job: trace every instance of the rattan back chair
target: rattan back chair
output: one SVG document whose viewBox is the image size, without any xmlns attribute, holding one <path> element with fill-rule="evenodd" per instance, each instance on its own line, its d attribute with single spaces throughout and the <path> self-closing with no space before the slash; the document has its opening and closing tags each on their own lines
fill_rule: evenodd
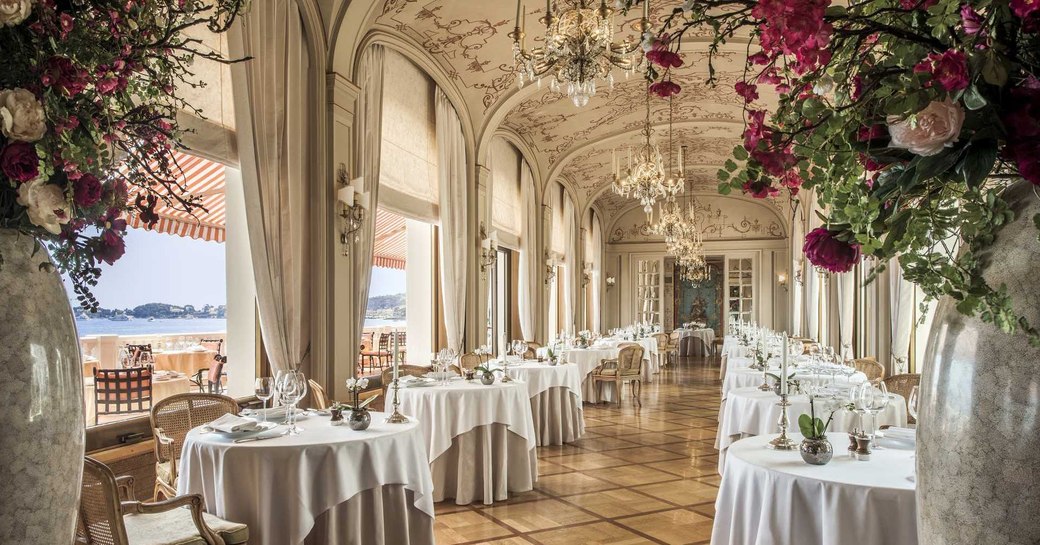
<svg viewBox="0 0 1040 545">
<path fill-rule="evenodd" d="M 177 545 L 202 541 L 208 545 L 241 545 L 248 541 L 248 528 L 241 524 L 231 523 L 204 513 L 204 502 L 200 494 L 186 495 L 155 503 L 139 503 L 133 496 L 133 477 L 116 477 L 106 465 L 89 457 L 85 457 L 76 535 L 76 543 L 95 545 L 131 545 L 144 542 L 157 545 Z"/>
<path fill-rule="evenodd" d="M 644 350 L 642 346 L 637 343 L 620 343 L 619 348 L 619 353 L 616 359 L 603 360 L 599 366 L 591 372 L 594 383 L 598 387 L 598 383 L 602 382 L 613 383 L 617 393 L 617 401 L 620 406 L 622 396 L 623 384 L 627 382 L 631 383 L 632 394 L 641 406 L 641 384 L 643 373 L 643 358 Z"/>
<path fill-rule="evenodd" d="M 541 344 L 537 342 L 533 341 L 525 341 L 527 348 L 522 359 L 529 360 L 537 359 L 537 350 L 541 348 Z"/>
<path fill-rule="evenodd" d="M 901 395 L 906 403 L 909 404 L 910 398 L 910 394 L 914 388 L 920 385 L 920 374 L 899 374 L 884 378 L 883 380 L 889 393 L 895 393 Z M 908 423 L 916 423 L 916 419 L 908 412 Z"/>
<path fill-rule="evenodd" d="M 422 376 L 430 372 L 432 368 L 428 366 L 413 365 L 405 364 L 399 366 L 399 377 L 410 376 Z M 385 398 L 389 389 L 392 385 L 393 381 L 393 368 L 390 367 L 383 370 L 381 374 L 381 383 L 383 387 L 383 393 Z"/>
<path fill-rule="evenodd" d="M 115 369 L 93 369 L 95 416 L 95 426 L 99 421 L 99 417 L 107 415 L 123 415 L 147 412 L 152 406 L 153 370 L 151 366 Z"/>
<path fill-rule="evenodd" d="M 463 370 L 472 370 L 484 363 L 484 361 L 480 355 L 472 353 L 464 353 L 459 360 L 459 367 Z"/>
<path fill-rule="evenodd" d="M 191 429 L 209 423 L 226 414 L 239 414 L 239 406 L 235 400 L 224 395 L 205 393 L 183 393 L 166 398 L 155 404 L 151 411 L 150 420 L 153 434 L 155 438 L 156 472 L 155 497 L 175 497 L 177 488 L 177 469 L 185 437 Z"/>
<path fill-rule="evenodd" d="M 853 363 L 855 368 L 859 371 L 864 373 L 870 382 L 876 384 L 885 378 L 885 366 L 873 359 L 869 358 L 861 358 L 859 359 L 855 359 Z"/>
<path fill-rule="evenodd" d="M 322 386 L 312 379 L 308 379 L 311 398 L 316 409 L 325 410 L 332 406 L 335 403 L 329 399 L 325 390 Z"/>
</svg>

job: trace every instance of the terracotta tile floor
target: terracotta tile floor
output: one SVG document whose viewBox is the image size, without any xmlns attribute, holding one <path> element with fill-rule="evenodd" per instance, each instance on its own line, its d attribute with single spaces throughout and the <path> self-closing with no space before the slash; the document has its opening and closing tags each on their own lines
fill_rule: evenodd
<svg viewBox="0 0 1040 545">
<path fill-rule="evenodd" d="M 710 540 L 715 497 L 718 489 L 717 453 L 713 448 L 720 395 L 717 364 L 698 358 L 686 358 L 660 372 L 653 384 L 644 386 L 641 407 L 633 402 L 626 388 L 626 399 L 620 408 L 615 405 L 585 406 L 586 435 L 575 444 L 538 448 L 540 475 L 535 490 L 489 506 L 480 505 L 458 506 L 447 502 L 438 504 L 435 531 L 438 545 L 580 545 L 705 544 Z"/>
</svg>

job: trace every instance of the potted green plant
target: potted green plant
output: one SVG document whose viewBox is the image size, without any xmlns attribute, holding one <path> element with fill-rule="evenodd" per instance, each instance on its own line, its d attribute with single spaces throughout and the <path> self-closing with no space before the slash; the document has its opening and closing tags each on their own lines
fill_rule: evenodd
<svg viewBox="0 0 1040 545">
<path fill-rule="evenodd" d="M 481 373 L 481 383 L 485 385 L 489 385 L 493 384 L 495 380 L 494 373 L 497 372 L 502 372 L 502 369 L 496 368 L 492 368 L 487 364 L 475 367 L 474 371 Z"/>
</svg>

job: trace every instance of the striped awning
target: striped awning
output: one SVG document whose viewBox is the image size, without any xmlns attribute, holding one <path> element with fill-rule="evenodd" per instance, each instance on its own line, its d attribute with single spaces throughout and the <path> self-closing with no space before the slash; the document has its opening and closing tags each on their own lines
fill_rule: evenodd
<svg viewBox="0 0 1040 545">
<path fill-rule="evenodd" d="M 407 247 L 405 218 L 381 208 L 377 208 L 375 223 L 373 266 L 377 267 L 398 269 L 405 270 Z"/>
<path fill-rule="evenodd" d="M 225 190 L 225 165 L 216 162 L 179 152 L 175 152 L 177 163 L 183 175 L 182 182 L 189 194 L 199 198 L 202 208 L 195 209 L 192 214 L 160 202 L 156 209 L 160 219 L 151 229 L 147 228 L 136 214 L 132 214 L 127 220 L 128 226 L 208 241 L 224 242 L 226 238 L 225 229 L 226 213 Z M 131 194 L 131 200 L 137 195 Z"/>
</svg>

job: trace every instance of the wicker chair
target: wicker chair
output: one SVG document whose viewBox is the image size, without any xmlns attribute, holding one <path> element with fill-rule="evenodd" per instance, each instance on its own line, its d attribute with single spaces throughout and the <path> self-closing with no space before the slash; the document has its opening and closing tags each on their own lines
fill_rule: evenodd
<svg viewBox="0 0 1040 545">
<path fill-rule="evenodd" d="M 919 386 L 920 382 L 920 374 L 898 374 L 883 379 L 887 389 L 891 393 L 895 393 L 901 395 L 906 403 L 909 403 L 910 394 L 913 388 Z M 916 420 L 910 415 L 908 410 L 908 423 L 916 423 Z"/>
<path fill-rule="evenodd" d="M 313 401 L 314 407 L 320 410 L 324 410 L 336 403 L 329 399 L 325 390 L 322 386 L 312 379 L 308 379 L 309 389 L 312 401 Z"/>
<path fill-rule="evenodd" d="M 459 366 L 462 370 L 472 370 L 477 367 L 486 362 L 480 355 L 472 353 L 465 353 L 460 357 Z"/>
<path fill-rule="evenodd" d="M 597 389 L 600 382 L 613 383 L 617 392 L 618 405 L 621 404 L 623 386 L 625 382 L 631 383 L 633 395 L 641 406 L 641 384 L 643 373 L 643 347 L 635 343 L 620 343 L 619 352 L 617 359 L 603 360 L 599 366 L 591 372 L 591 376 Z"/>
<path fill-rule="evenodd" d="M 239 407 L 236 401 L 229 397 L 217 394 L 201 393 L 185 393 L 175 395 L 160 401 L 153 406 L 150 420 L 155 442 L 156 470 L 155 498 L 164 497 L 168 498 L 176 496 L 178 465 L 185 437 L 191 429 L 213 421 L 226 414 L 239 414 Z"/>
<path fill-rule="evenodd" d="M 885 375 L 885 368 L 882 364 L 871 358 L 854 359 L 854 366 L 858 371 L 863 372 L 871 383 L 877 383 L 884 379 Z"/>
<path fill-rule="evenodd" d="M 527 349 L 524 355 L 524 359 L 537 359 L 537 349 L 541 348 L 541 344 L 537 342 L 533 341 L 525 341 Z"/>
<path fill-rule="evenodd" d="M 186 495 L 155 503 L 139 503 L 133 496 L 133 478 L 128 476 L 117 478 L 107 466 L 89 457 L 85 457 L 81 496 L 77 522 L 76 543 L 98 545 L 130 545 L 141 543 L 156 545 L 240 545 L 248 542 L 248 527 L 242 524 L 229 522 L 203 512 L 203 498 L 199 495 Z"/>
<path fill-rule="evenodd" d="M 405 365 L 399 365 L 399 377 L 410 376 L 422 376 L 432 371 L 430 366 L 426 366 L 403 364 Z M 381 377 L 381 383 L 383 387 L 383 398 L 386 399 L 393 382 L 393 367 L 382 370 Z"/>
</svg>

